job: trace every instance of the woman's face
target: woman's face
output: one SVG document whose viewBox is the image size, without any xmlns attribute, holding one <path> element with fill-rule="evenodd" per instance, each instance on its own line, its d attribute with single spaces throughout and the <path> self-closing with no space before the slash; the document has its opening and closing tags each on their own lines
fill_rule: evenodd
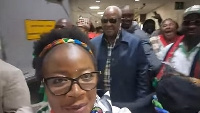
<svg viewBox="0 0 200 113">
<path fill-rule="evenodd" d="M 86 73 L 94 72 L 95 68 L 91 55 L 85 50 L 81 46 L 73 44 L 62 44 L 55 47 L 48 52 L 44 59 L 43 64 L 42 71 L 44 78 L 57 77 L 63 77 L 76 78 Z M 80 88 L 80 86 L 76 83 L 74 83 L 68 93 L 64 95 L 58 96 L 53 95 L 47 87 L 45 87 L 46 92 L 47 94 L 48 100 L 52 109 L 55 113 L 90 113 L 90 112 L 94 105 L 96 98 L 96 87 L 90 91 L 86 91 Z M 52 82 L 53 83 L 57 83 L 61 81 L 59 79 Z M 97 79 L 96 78 L 95 83 L 97 83 Z"/>
<path fill-rule="evenodd" d="M 165 34 L 163 35 L 172 35 L 176 34 L 177 30 L 177 28 L 176 23 L 171 20 L 166 20 L 162 23 L 161 27 L 161 31 Z"/>
</svg>

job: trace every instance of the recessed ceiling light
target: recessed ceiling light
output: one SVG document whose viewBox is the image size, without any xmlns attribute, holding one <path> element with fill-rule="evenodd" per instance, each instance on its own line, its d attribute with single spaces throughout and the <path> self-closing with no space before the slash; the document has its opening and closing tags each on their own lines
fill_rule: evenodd
<svg viewBox="0 0 200 113">
<path fill-rule="evenodd" d="M 95 1 L 98 3 L 101 1 L 99 0 Z"/>
<path fill-rule="evenodd" d="M 104 12 L 97 12 L 97 14 L 103 15 Z"/>
<path fill-rule="evenodd" d="M 141 1 L 139 0 L 134 0 L 137 1 Z"/>
<path fill-rule="evenodd" d="M 104 15 L 99 15 L 102 16 Z"/>
<path fill-rule="evenodd" d="M 91 6 L 88 8 L 93 9 L 99 9 L 101 7 L 97 6 Z"/>
</svg>

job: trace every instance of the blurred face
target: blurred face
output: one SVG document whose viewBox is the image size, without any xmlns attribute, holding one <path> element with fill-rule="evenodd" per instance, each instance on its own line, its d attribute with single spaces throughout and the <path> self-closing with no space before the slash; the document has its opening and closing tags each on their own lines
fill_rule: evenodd
<svg viewBox="0 0 200 113">
<path fill-rule="evenodd" d="M 166 20 L 162 23 L 161 28 L 161 30 L 167 39 L 167 37 L 174 38 L 170 36 L 174 35 L 172 36 L 176 35 L 177 29 L 176 23 L 174 21 L 170 20 Z"/>
<path fill-rule="evenodd" d="M 89 53 L 81 47 L 79 45 L 69 44 L 60 44 L 62 45 L 58 45 L 49 51 L 45 57 L 43 63 L 42 71 L 45 81 L 45 90 L 47 94 L 50 105 L 54 113 L 90 113 L 90 112 L 94 105 L 96 97 L 96 91 L 97 77 L 93 74 L 88 74 L 95 71 L 95 69 L 93 61 Z M 76 81 L 71 80 L 76 78 Z M 92 83 L 90 84 L 85 84 L 87 83 Z M 87 92 L 86 90 L 82 89 L 87 89 Z"/>
<path fill-rule="evenodd" d="M 200 14 L 191 14 L 187 15 L 186 17 L 184 17 L 183 21 L 182 26 L 184 33 L 186 36 L 187 37 L 199 37 L 200 35 Z"/>
<path fill-rule="evenodd" d="M 118 32 L 120 27 L 121 19 L 120 15 L 117 9 L 111 8 L 113 9 L 109 9 L 104 12 L 104 15 L 101 20 L 103 30 L 104 34 L 108 37 L 112 37 L 117 35 Z"/>
<path fill-rule="evenodd" d="M 82 26 L 78 26 L 78 27 L 83 33 L 88 34 L 88 29 L 86 27 Z"/>
<path fill-rule="evenodd" d="M 62 29 L 68 27 L 72 27 L 72 24 L 71 23 L 66 20 L 68 19 L 62 19 L 58 21 L 55 26 L 55 29 Z"/>
<path fill-rule="evenodd" d="M 123 10 L 122 11 L 122 28 L 127 29 L 129 29 L 131 27 L 134 15 L 133 16 L 133 11 L 132 13 L 129 9 L 125 9 Z"/>
<path fill-rule="evenodd" d="M 147 22 L 147 23 L 143 25 L 145 26 L 143 26 L 145 30 L 145 32 L 149 33 L 147 34 L 152 34 L 155 29 L 155 24 L 152 22 Z"/>
</svg>

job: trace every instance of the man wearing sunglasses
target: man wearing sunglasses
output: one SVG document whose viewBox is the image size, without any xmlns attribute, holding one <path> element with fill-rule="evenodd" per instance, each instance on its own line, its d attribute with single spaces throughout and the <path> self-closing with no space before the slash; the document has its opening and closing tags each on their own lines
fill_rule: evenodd
<svg viewBox="0 0 200 113">
<path fill-rule="evenodd" d="M 122 14 L 121 9 L 115 6 L 110 6 L 105 9 L 104 14 L 101 20 L 103 30 L 103 34 L 91 40 L 92 44 L 94 45 L 96 49 L 98 70 L 102 72 L 103 76 L 100 76 L 99 80 L 98 89 L 103 92 L 97 92 L 100 95 L 107 91 L 110 91 L 111 97 L 112 102 L 117 103 L 119 103 L 117 106 L 124 106 L 120 103 L 130 103 L 133 102 L 138 98 L 143 97 L 148 94 L 149 87 L 148 86 L 148 77 L 147 73 L 148 67 L 148 62 L 141 43 L 140 39 L 129 33 L 120 27 Z M 125 105 L 125 106 L 130 108 L 129 105 Z"/>
<path fill-rule="evenodd" d="M 193 77 L 200 78 L 200 5 L 194 5 L 185 10 L 184 15 L 183 13 L 182 31 L 184 35 L 184 37 L 180 37 L 174 44 L 171 44 L 165 47 L 159 54 L 160 59 L 170 63 L 178 72 L 183 74 L 184 75 Z M 162 73 L 162 70 L 160 70 L 159 74 Z"/>
</svg>

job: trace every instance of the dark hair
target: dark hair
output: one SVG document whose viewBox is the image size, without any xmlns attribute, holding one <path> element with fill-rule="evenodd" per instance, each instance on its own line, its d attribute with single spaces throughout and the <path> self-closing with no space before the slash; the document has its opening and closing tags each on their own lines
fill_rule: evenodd
<svg viewBox="0 0 200 113">
<path fill-rule="evenodd" d="M 145 20 L 145 21 L 143 25 L 146 25 L 147 23 L 151 23 L 155 24 L 155 21 L 152 19 L 149 19 Z"/>
<path fill-rule="evenodd" d="M 151 19 L 148 19 L 144 22 L 142 30 L 148 33 L 148 34 L 152 34 L 153 32 L 154 30 L 155 32 L 155 21 Z M 154 26 L 150 26 L 147 24 L 152 23 L 153 25 Z M 151 28 L 151 31 L 147 30 L 150 28 Z"/>
<path fill-rule="evenodd" d="M 195 81 L 200 81 L 197 78 L 193 83 L 192 79 L 196 79 L 195 78 L 183 76 L 184 75 L 178 75 L 170 74 L 168 75 L 163 77 L 158 84 L 158 86 L 156 89 L 157 96 L 159 101 L 163 106 L 163 108 L 167 110 L 171 113 L 197 113 L 200 109 L 200 88 L 199 83 Z"/>
<path fill-rule="evenodd" d="M 42 78 L 41 74 L 41 70 L 42 64 L 45 54 L 46 55 L 45 53 L 43 57 L 39 57 L 40 52 L 41 53 L 45 46 L 51 43 L 56 40 L 63 38 L 67 38 L 76 39 L 87 44 L 91 49 L 94 55 L 95 55 L 95 53 L 94 48 L 90 42 L 89 38 L 83 33 L 75 26 L 74 26 L 70 28 L 58 29 L 57 30 L 55 29 L 53 30 L 49 33 L 42 35 L 41 36 L 40 40 L 38 40 L 38 41 L 34 43 L 34 53 L 33 51 L 34 58 L 32 63 L 34 70 L 35 68 L 35 73 L 38 79 L 41 80 Z"/>
<path fill-rule="evenodd" d="M 92 22 L 91 21 L 90 26 L 89 32 L 95 32 L 96 29 L 95 28 Z"/>
<path fill-rule="evenodd" d="M 161 22 L 161 26 L 165 21 L 169 21 L 167 20 L 174 22 L 174 25 L 175 23 L 177 30 L 179 27 L 179 26 L 177 22 L 170 18 L 168 18 L 166 19 Z"/>
<path fill-rule="evenodd" d="M 100 30 L 104 30 L 102 28 L 102 26 L 98 26 L 97 28 L 96 26 L 96 32 L 99 33 L 100 33 Z"/>
</svg>

